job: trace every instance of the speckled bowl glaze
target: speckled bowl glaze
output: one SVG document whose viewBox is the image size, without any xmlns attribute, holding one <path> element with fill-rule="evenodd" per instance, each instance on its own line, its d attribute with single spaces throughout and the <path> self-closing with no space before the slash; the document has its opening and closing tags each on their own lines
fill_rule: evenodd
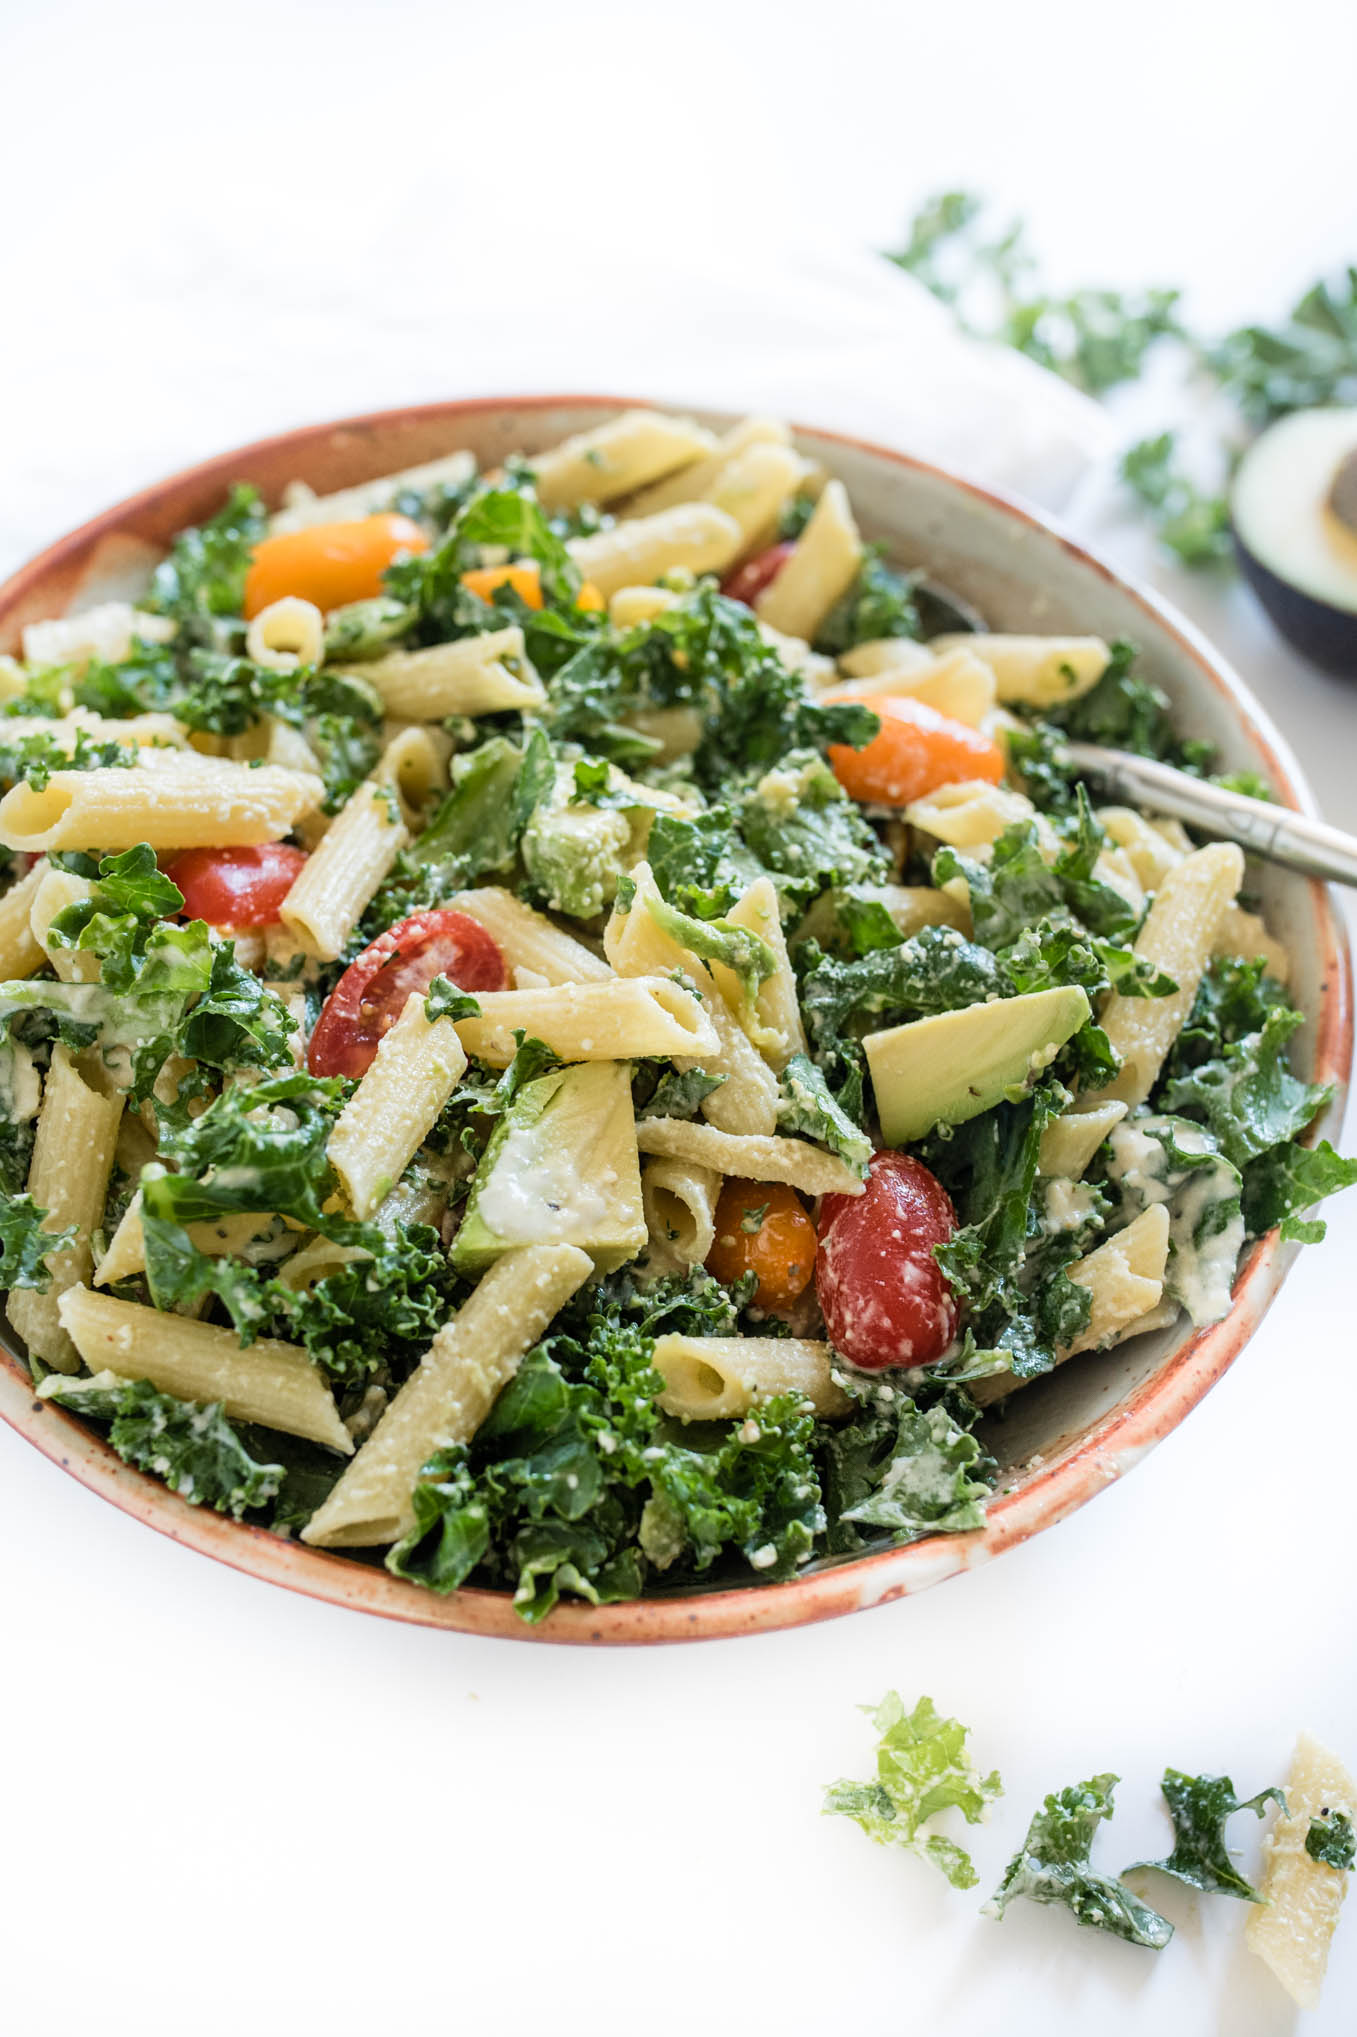
<svg viewBox="0 0 1357 2037">
<path fill-rule="evenodd" d="M 1253 1244 L 1242 1263 L 1229 1316 L 1199 1333 L 1182 1324 L 1102 1354 L 1084 1356 L 1022 1392 L 986 1438 L 1005 1468 L 984 1529 L 816 1566 L 792 1582 L 663 1595 L 599 1609 L 568 1603 L 537 1628 L 524 1626 L 504 1593 L 467 1588 L 441 1600 L 369 1563 L 307 1547 L 194 1508 L 119 1460 L 98 1434 L 55 1406 L 38 1402 L 14 1352 L 0 1352 L 0 1416 L 81 1482 L 161 1533 L 259 1578 L 351 1609 L 470 1633 L 568 1643 L 643 1643 L 741 1635 L 818 1621 L 913 1593 L 989 1560 L 1075 1511 L 1120 1476 L 1190 1412 L 1246 1345 L 1296 1255 L 1272 1238 Z M 1283 801 L 1308 812 L 1313 804 L 1291 752 L 1238 678 L 1187 623 L 1023 507 L 899 453 L 807 428 L 796 433 L 799 447 L 845 481 L 867 536 L 885 541 L 897 562 L 923 565 L 1003 630 L 1092 632 L 1136 641 L 1147 673 L 1171 695 L 1182 730 L 1215 743 L 1229 767 L 1261 770 Z M 212 459 L 117 506 L 49 548 L 0 588 L 0 650 L 15 649 L 22 624 L 134 592 L 176 531 L 214 512 L 231 481 L 250 480 L 272 501 L 298 476 L 324 493 L 467 446 L 488 466 L 517 448 L 532 453 L 624 406 L 622 398 L 544 396 L 432 404 L 301 429 Z M 1335 1085 L 1336 1101 L 1318 1136 L 1336 1127 L 1352 1054 L 1351 978 L 1343 929 L 1323 886 L 1271 869 L 1261 879 L 1267 917 L 1292 954 L 1294 994 L 1309 1018 L 1295 1045 L 1305 1075 Z"/>
</svg>

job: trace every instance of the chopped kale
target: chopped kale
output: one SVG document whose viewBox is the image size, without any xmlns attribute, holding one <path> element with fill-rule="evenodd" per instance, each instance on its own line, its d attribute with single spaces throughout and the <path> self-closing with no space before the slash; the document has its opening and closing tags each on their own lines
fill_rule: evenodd
<svg viewBox="0 0 1357 2037">
<path fill-rule="evenodd" d="M 1100 1928 L 1137 1945 L 1160 1950 L 1172 1936 L 1172 1925 L 1157 1912 L 1139 1900 L 1121 1881 L 1092 1869 L 1089 1854 L 1099 1823 L 1112 1815 L 1116 1775 L 1101 1774 L 1047 1796 L 1032 1820 L 1024 1844 L 1011 1861 L 985 1912 L 1001 1920 L 1009 1903 L 1017 1897 L 1067 1907 L 1078 1924 Z"/>
<path fill-rule="evenodd" d="M 154 1473 L 184 1499 L 240 1518 L 246 1511 L 263 1506 L 276 1495 L 284 1477 L 282 1465 L 254 1460 L 219 1402 L 204 1404 L 180 1400 L 158 1391 L 145 1380 L 129 1382 L 107 1373 L 90 1378 L 67 1378 L 54 1373 L 42 1384 L 40 1395 L 91 1419 L 110 1423 L 109 1442 L 123 1460 L 141 1470 Z"/>
<path fill-rule="evenodd" d="M 1305 1850 L 1310 1857 L 1340 1872 L 1350 1871 L 1357 1862 L 1357 1840 L 1351 1820 L 1341 1811 L 1323 1810 L 1319 1816 L 1311 1819 L 1305 1842 Z"/>
<path fill-rule="evenodd" d="M 1223 1830 L 1228 1819 L 1237 1811 L 1250 1810 L 1260 1819 L 1271 1802 L 1285 1811 L 1285 1797 L 1279 1788 L 1269 1787 L 1247 1800 L 1237 1799 L 1229 1776 L 1193 1776 L 1169 1767 L 1163 1774 L 1162 1791 L 1173 1822 L 1175 1846 L 1164 1859 L 1135 1862 L 1134 1868 L 1157 1870 L 1205 1893 L 1225 1893 L 1256 1904 L 1265 1899 L 1232 1865 Z"/>
<path fill-rule="evenodd" d="M 924 1829 L 937 1814 L 958 1808 L 971 1826 L 983 1821 L 990 1802 L 1004 1792 L 997 1770 L 982 1777 L 967 1750 L 968 1728 L 939 1714 L 930 1698 L 921 1698 L 911 1712 L 897 1692 L 889 1692 L 876 1707 L 862 1706 L 879 1736 L 875 1779 L 866 1782 L 843 1779 L 825 1790 L 824 1813 L 850 1817 L 875 1843 L 898 1847 L 936 1865 L 954 1887 L 971 1888 L 978 1880 L 968 1852 L 950 1838 Z"/>
</svg>

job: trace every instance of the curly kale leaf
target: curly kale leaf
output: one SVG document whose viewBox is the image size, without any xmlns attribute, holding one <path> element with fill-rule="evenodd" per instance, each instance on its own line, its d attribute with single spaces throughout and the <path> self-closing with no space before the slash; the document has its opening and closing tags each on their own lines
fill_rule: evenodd
<svg viewBox="0 0 1357 2037">
<path fill-rule="evenodd" d="M 1119 469 L 1121 478 L 1148 511 L 1161 544 L 1189 568 L 1225 565 L 1234 561 L 1234 546 L 1226 495 L 1203 493 L 1177 458 L 1177 433 L 1168 431 L 1138 441 L 1123 453 Z"/>
<path fill-rule="evenodd" d="M 205 618 L 239 616 L 243 607 L 244 588 L 253 548 L 267 532 L 268 519 L 258 492 L 247 484 L 237 484 L 222 509 L 203 525 L 183 531 L 175 540 L 168 557 L 155 569 L 150 592 L 142 604 L 146 609 L 189 623 Z"/>
<path fill-rule="evenodd" d="M 1280 1788 L 1268 1787 L 1246 1801 L 1238 1799 L 1229 1776 L 1193 1776 L 1169 1767 L 1164 1773 L 1161 1788 L 1173 1822 L 1174 1845 L 1168 1857 L 1135 1862 L 1132 1868 L 1157 1870 L 1203 1892 L 1227 1894 L 1257 1904 L 1265 1899 L 1233 1866 L 1225 1841 L 1224 1826 L 1233 1813 L 1249 1809 L 1260 1819 L 1271 1802 L 1285 1812 L 1286 1800 Z"/>
<path fill-rule="evenodd" d="M 673 1068 L 663 1074 L 653 1092 L 640 1110 L 639 1115 L 650 1117 L 666 1117 L 690 1120 L 695 1117 L 706 1098 L 722 1086 L 729 1079 L 726 1074 L 710 1075 L 698 1067 L 681 1072 Z"/>
<path fill-rule="evenodd" d="M 885 562 L 880 547 L 869 547 L 854 582 L 823 621 L 815 639 L 815 649 L 836 658 L 860 643 L 886 638 L 920 638 L 923 633 L 915 597 L 916 575 L 899 573 Z"/>
<path fill-rule="evenodd" d="M 952 1839 L 924 1829 L 937 1813 L 958 1808 L 970 1825 L 982 1822 L 991 1801 L 1004 1793 L 997 1770 L 982 1777 L 967 1750 L 968 1728 L 940 1714 L 929 1697 L 921 1697 L 911 1712 L 897 1692 L 888 1692 L 876 1707 L 862 1706 L 879 1736 L 875 1777 L 872 1781 L 840 1780 L 826 1790 L 822 1812 L 851 1817 L 874 1842 L 907 1850 L 937 1866 L 955 1888 L 973 1888 L 978 1880 L 968 1852 Z"/>
<path fill-rule="evenodd" d="M 1106 1772 L 1047 1796 L 1040 1811 L 1033 1817 L 1023 1846 L 1012 1859 L 996 1891 L 985 1907 L 988 1915 L 1001 1919 L 1009 1903 L 1017 1897 L 1067 1907 L 1078 1924 L 1100 1928 L 1132 1943 L 1160 1950 L 1172 1937 L 1172 1926 L 1165 1918 L 1137 1898 L 1120 1880 L 1097 1872 L 1090 1866 L 1090 1851 L 1099 1823 L 1112 1815 L 1116 1776 Z"/>
<path fill-rule="evenodd" d="M 865 1458 L 866 1435 L 851 1438 L 843 1455 L 845 1462 L 851 1452 L 856 1473 L 870 1467 L 871 1489 L 853 1504 L 840 1507 L 839 1520 L 863 1528 L 889 1529 L 897 1542 L 909 1542 L 936 1533 L 965 1532 L 983 1527 L 985 1506 L 993 1487 L 995 1463 L 941 1401 L 924 1410 L 900 1394 L 888 1411 L 870 1459 Z M 835 1498 L 846 1497 L 841 1475 Z M 832 1453 L 836 1436 L 827 1447 Z"/>
<path fill-rule="evenodd" d="M 1351 1821 L 1342 1811 L 1326 1811 L 1311 1819 L 1305 1842 L 1305 1850 L 1310 1857 L 1340 1872 L 1350 1871 L 1357 1862 L 1357 1838 Z"/>
<path fill-rule="evenodd" d="M 1357 1158 L 1341 1157 L 1327 1140 L 1309 1148 L 1289 1139 L 1258 1156 L 1244 1171 L 1242 1204 L 1247 1234 L 1257 1236 L 1278 1225 L 1283 1240 L 1301 1243 L 1321 1243 L 1327 1230 L 1323 1219 L 1308 1219 L 1305 1213 L 1326 1197 L 1357 1184 Z"/>
<path fill-rule="evenodd" d="M 1288 1066 L 1287 1042 L 1303 1021 L 1303 1015 L 1280 1005 L 1270 1010 L 1260 1033 L 1247 1035 L 1225 1047 L 1220 1057 L 1202 1063 L 1167 1083 L 1161 1098 L 1162 1108 L 1200 1120 L 1215 1134 L 1223 1153 L 1240 1169 L 1304 1130 L 1331 1095 L 1330 1087 L 1303 1082 Z"/>
<path fill-rule="evenodd" d="M 860 1176 L 865 1176 L 873 1147 L 863 1128 L 850 1117 L 832 1093 L 822 1072 L 805 1053 L 797 1053 L 790 1058 L 781 1076 L 782 1099 L 778 1111 L 781 1127 L 786 1131 L 805 1135 L 840 1156 Z"/>
<path fill-rule="evenodd" d="M 880 843 L 823 759 L 812 751 L 789 755 L 743 794 L 737 808 L 740 833 L 751 855 L 774 877 L 780 892 L 793 903 L 804 904 L 824 890 L 882 878 L 887 870 Z"/>
<path fill-rule="evenodd" d="M 53 1275 L 47 1262 L 50 1253 L 68 1250 L 78 1242 L 79 1230 L 74 1226 L 46 1229 L 49 1211 L 39 1207 L 28 1193 L 11 1194 L 0 1191 L 0 1290 L 28 1289 L 45 1292 Z"/>
<path fill-rule="evenodd" d="M 110 1423 L 109 1442 L 123 1461 L 159 1477 L 182 1498 L 240 1518 L 246 1511 L 263 1506 L 278 1493 L 285 1473 L 281 1464 L 256 1462 L 218 1402 L 207 1404 L 183 1401 L 160 1392 L 144 1380 L 128 1382 L 106 1373 L 87 1379 L 70 1379 L 54 1373 L 43 1384 L 39 1394 L 83 1416 Z"/>
<path fill-rule="evenodd" d="M 802 944 L 797 961 L 802 971 L 801 998 L 807 1025 L 816 1047 L 829 1046 L 861 1026 L 864 1020 L 886 1013 L 922 1014 L 957 1009 L 1004 994 L 1007 986 L 992 953 L 950 928 L 929 927 L 895 947 L 878 949 L 849 961 L 826 957 L 812 940 Z"/>
<path fill-rule="evenodd" d="M 1264 423 L 1295 410 L 1357 402 L 1357 267 L 1350 265 L 1340 277 L 1315 284 L 1298 302 L 1285 322 L 1275 330 L 1251 325 L 1232 332 L 1215 349 L 1210 361 L 1223 386 L 1253 422 Z"/>
</svg>

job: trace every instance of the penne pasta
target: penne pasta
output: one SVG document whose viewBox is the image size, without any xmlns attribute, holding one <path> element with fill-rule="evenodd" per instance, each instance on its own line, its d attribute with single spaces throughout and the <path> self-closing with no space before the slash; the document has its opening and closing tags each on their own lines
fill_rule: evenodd
<svg viewBox="0 0 1357 2037">
<path fill-rule="evenodd" d="M 269 604 L 250 621 L 246 634 L 246 653 L 253 662 L 271 670 L 290 673 L 304 666 L 319 666 L 324 660 L 325 626 L 322 611 L 309 600 L 288 596 Z"/>
<path fill-rule="evenodd" d="M 772 1068 L 779 1073 L 794 1054 L 807 1051 L 796 983 L 782 931 L 778 896 L 771 879 L 765 876 L 751 884 L 728 912 L 728 921 L 757 935 L 773 952 L 775 970 L 760 986 L 754 1002 L 755 1026 L 745 1026 Z M 714 962 L 711 972 L 726 1003 L 734 1010 L 741 1004 L 739 985 L 729 970 Z"/>
<path fill-rule="evenodd" d="M 95 1373 L 109 1372 L 127 1380 L 146 1380 L 160 1390 L 187 1401 L 221 1402 L 230 1416 L 306 1438 L 348 1456 L 354 1447 L 322 1374 L 303 1349 L 268 1337 L 241 1348 L 235 1329 L 204 1324 L 76 1286 L 61 1295 L 60 1322 L 87 1366 Z"/>
<path fill-rule="evenodd" d="M 815 637 L 829 613 L 853 585 L 863 560 L 863 547 L 843 483 L 833 479 L 825 487 L 813 512 L 789 558 L 754 604 L 760 621 L 791 637 L 809 641 Z"/>
<path fill-rule="evenodd" d="M 862 1181 L 842 1160 L 797 1138 L 778 1136 L 732 1135 L 708 1125 L 666 1117 L 646 1117 L 636 1121 L 639 1152 L 692 1164 L 722 1175 L 748 1180 L 784 1183 L 813 1198 L 827 1194 L 861 1195 L 865 1187 Z"/>
<path fill-rule="evenodd" d="M 483 1278 L 466 1303 L 438 1333 L 415 1373 L 406 1381 L 345 1474 L 302 1532 L 302 1539 L 317 1546 L 362 1546 L 394 1542 L 414 1525 L 412 1495 L 422 1466 L 439 1448 L 472 1439 L 498 1395 L 563 1304 L 593 1272 L 589 1256 L 572 1245 L 532 1245 L 505 1253 Z"/>
<path fill-rule="evenodd" d="M 90 1279 L 95 1287 L 117 1284 L 146 1270 L 146 1243 L 142 1220 L 142 1196 L 139 1188 L 131 1199 Z M 257 1241 L 268 1236 L 279 1221 L 267 1212 L 228 1214 L 184 1226 L 195 1248 L 212 1257 L 240 1254 Z M 124 1125 L 136 1122 L 124 1117 Z"/>
<path fill-rule="evenodd" d="M 733 559 L 764 548 L 775 536 L 781 511 L 797 491 L 808 470 L 805 463 L 788 446 L 769 443 L 754 443 L 733 457 L 723 467 L 705 494 L 705 500 L 731 517 L 739 528 L 739 539 Z"/>
<path fill-rule="evenodd" d="M 1285 1786 L 1285 1803 L 1263 1845 L 1264 1867 L 1257 1906 L 1250 1912 L 1246 1928 L 1248 1947 L 1268 1966 L 1284 1990 L 1302 2010 L 1318 2006 L 1330 1948 L 1347 1889 L 1349 1873 L 1311 1855 L 1306 1845 L 1314 1822 L 1342 1815 L 1350 1825 L 1357 1822 L 1357 1785 L 1339 1757 L 1308 1733 L 1299 1735 Z"/>
<path fill-rule="evenodd" d="M 177 625 L 172 619 L 140 610 L 125 601 L 110 601 L 73 616 L 26 625 L 22 634 L 24 660 L 33 668 L 84 664 L 94 659 L 107 663 L 120 663 L 130 656 L 137 640 L 152 644 L 170 642 L 177 633 Z"/>
<path fill-rule="evenodd" d="M 279 919 L 303 951 L 324 961 L 334 961 L 343 953 L 364 910 L 410 838 L 391 787 L 367 781 L 352 794 L 298 874 L 279 909 Z"/>
<path fill-rule="evenodd" d="M 51 868 L 45 857 L 40 859 L 0 897 L 0 981 L 10 981 L 29 977 L 43 966 L 47 959 L 44 949 L 32 926 L 33 904 Z"/>
<path fill-rule="evenodd" d="M 394 788 L 407 829 L 416 829 L 432 805 L 449 789 L 449 765 L 453 750 L 452 738 L 442 729 L 411 723 L 395 730 L 388 738 L 374 773 L 378 783 Z"/>
<path fill-rule="evenodd" d="M 715 1052 L 719 1038 L 697 995 L 667 977 L 653 976 L 555 985 L 542 989 L 479 993 L 480 1015 L 456 1021 L 457 1032 L 467 1053 L 495 1067 L 508 1067 L 516 1050 L 515 1031 L 540 1039 L 564 1062 L 626 1060 L 657 1056 L 702 1056 Z"/>
<path fill-rule="evenodd" d="M 558 928 L 548 917 L 523 903 L 511 892 L 501 887 L 485 887 L 456 893 L 448 902 L 452 909 L 469 914 L 493 936 L 510 971 L 529 969 L 547 984 L 606 982 L 613 978 L 613 969 L 580 941 Z"/>
<path fill-rule="evenodd" d="M 861 680 L 883 676 L 921 674 L 932 669 L 938 660 L 934 648 L 907 637 L 868 640 L 841 655 L 838 661 L 838 671 L 851 678 Z"/>
<path fill-rule="evenodd" d="M 709 1169 L 674 1160 L 650 1158 L 641 1173 L 643 1207 L 652 1257 L 663 1264 L 679 1267 L 698 1265 L 704 1263 L 715 1239 L 714 1214 L 721 1187 L 721 1176 Z"/>
<path fill-rule="evenodd" d="M 146 750 L 137 767 L 53 772 L 41 792 L 26 784 L 15 785 L 0 800 L 0 844 L 15 850 L 70 849 L 121 851 L 146 841 L 156 850 L 197 846 L 247 846 L 280 839 L 323 800 L 324 786 L 318 777 L 265 765 L 258 768 L 183 752 Z"/>
<path fill-rule="evenodd" d="M 940 841 L 964 851 L 991 844 L 1011 824 L 1034 817 L 1034 807 L 1023 794 L 983 781 L 967 781 L 938 787 L 934 792 L 907 805 L 903 813 L 911 825 Z"/>
<path fill-rule="evenodd" d="M 1179 987 L 1172 995 L 1154 998 L 1130 998 L 1115 992 L 1105 1002 L 1099 1020 L 1122 1064 L 1118 1074 L 1097 1096 L 1099 1103 L 1118 1099 L 1132 1106 L 1144 1102 L 1189 1012 L 1216 941 L 1221 919 L 1243 879 L 1244 855 L 1235 844 L 1217 843 L 1190 854 L 1167 874 L 1134 945 L 1137 956 L 1170 976 Z"/>
<path fill-rule="evenodd" d="M 758 416 L 745 418 L 720 438 L 712 452 L 685 467 L 669 478 L 643 490 L 627 502 L 622 512 L 627 517 L 649 516 L 683 503 L 707 497 L 723 470 L 735 457 L 753 445 L 768 444 L 787 446 L 790 442 L 789 428 L 780 420 Z"/>
<path fill-rule="evenodd" d="M 995 679 L 990 667 L 968 650 L 959 649 L 919 666 L 889 667 L 871 677 L 830 689 L 823 699 L 842 695 L 870 702 L 879 697 L 909 697 L 969 726 L 981 728 L 995 709 Z"/>
<path fill-rule="evenodd" d="M 691 420 L 641 409 L 628 411 L 602 425 L 573 437 L 530 460 L 539 501 L 553 511 L 573 508 L 585 502 L 608 504 L 691 465 L 717 445 L 713 434 Z"/>
<path fill-rule="evenodd" d="M 1109 647 L 1101 638 L 962 633 L 933 638 L 931 647 L 938 655 L 963 647 L 982 659 L 993 670 L 999 701 L 1038 707 L 1056 706 L 1090 691 L 1111 661 Z"/>
<path fill-rule="evenodd" d="M 475 460 L 469 452 L 459 451 L 328 495 L 317 495 L 303 483 L 293 482 L 284 492 L 284 506 L 270 518 L 271 535 L 324 524 L 357 520 L 389 508 L 402 493 L 423 494 L 435 488 L 458 489 L 475 474 Z"/>
<path fill-rule="evenodd" d="M 328 1157 L 345 1190 L 355 1216 L 365 1220 L 386 1197 L 428 1135 L 466 1067 L 468 1058 L 449 1018 L 427 1019 L 424 995 L 412 992 L 397 1023 L 382 1037 L 374 1059 L 337 1121 L 328 1141 Z"/>
<path fill-rule="evenodd" d="M 377 691 L 388 714 L 416 721 L 437 721 L 453 715 L 474 716 L 509 711 L 530 711 L 544 706 L 547 697 L 527 658 L 522 630 L 516 625 L 413 651 L 390 651 L 380 659 L 335 667 L 342 676 L 359 679 Z"/>
<path fill-rule="evenodd" d="M 581 574 L 607 598 L 621 589 L 646 584 L 678 569 L 697 574 L 721 571 L 733 561 L 742 547 L 741 525 L 722 508 L 710 503 L 693 502 L 648 517 L 625 521 L 598 533 L 570 540 L 567 547 Z"/>
<path fill-rule="evenodd" d="M 666 1412 L 687 1421 L 728 1420 L 747 1415 L 764 1401 L 783 1394 L 797 1394 L 825 1419 L 849 1414 L 853 1401 L 832 1381 L 833 1351 L 827 1342 L 783 1337 L 716 1337 L 667 1334 L 656 1339 L 652 1362 L 666 1382 L 658 1403 Z"/>
<path fill-rule="evenodd" d="M 66 1291 L 89 1279 L 92 1268 L 91 1235 L 102 1221 L 123 1107 L 121 1094 L 106 1095 L 89 1082 L 69 1049 L 56 1045 L 44 1084 L 27 1184 L 29 1196 L 48 1213 L 44 1226 L 49 1232 L 74 1227 L 78 1236 L 68 1248 L 48 1254 L 50 1281 L 45 1291 L 15 1289 L 10 1293 L 8 1307 L 11 1324 L 33 1355 L 56 1371 L 70 1374 L 78 1369 L 79 1351 L 66 1329 L 59 1308 Z"/>
</svg>

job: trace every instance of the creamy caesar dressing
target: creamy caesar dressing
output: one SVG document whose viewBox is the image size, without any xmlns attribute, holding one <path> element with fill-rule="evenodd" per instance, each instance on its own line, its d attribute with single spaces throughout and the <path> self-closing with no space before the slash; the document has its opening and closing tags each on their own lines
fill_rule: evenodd
<svg viewBox="0 0 1357 2037">
<path fill-rule="evenodd" d="M 488 1229 L 507 1245 L 526 1244 L 545 1240 L 568 1242 L 602 1224 L 608 1213 L 607 1189 L 617 1178 L 585 1180 L 578 1173 L 575 1155 L 565 1147 L 544 1142 L 533 1125 L 511 1125 L 496 1156 L 495 1164 L 479 1194 L 478 1211 Z"/>
<path fill-rule="evenodd" d="M 1183 1118 L 1147 1114 L 1125 1120 L 1108 1135 L 1107 1181 L 1122 1193 L 1122 1218 L 1128 1219 L 1152 1204 L 1167 1204 L 1170 1216 L 1170 1251 L 1165 1283 L 1167 1292 L 1184 1307 L 1197 1328 L 1219 1320 L 1228 1312 L 1235 1270 L 1246 1232 L 1240 1205 L 1241 1181 L 1237 1169 L 1218 1151 L 1212 1134 Z"/>
</svg>

